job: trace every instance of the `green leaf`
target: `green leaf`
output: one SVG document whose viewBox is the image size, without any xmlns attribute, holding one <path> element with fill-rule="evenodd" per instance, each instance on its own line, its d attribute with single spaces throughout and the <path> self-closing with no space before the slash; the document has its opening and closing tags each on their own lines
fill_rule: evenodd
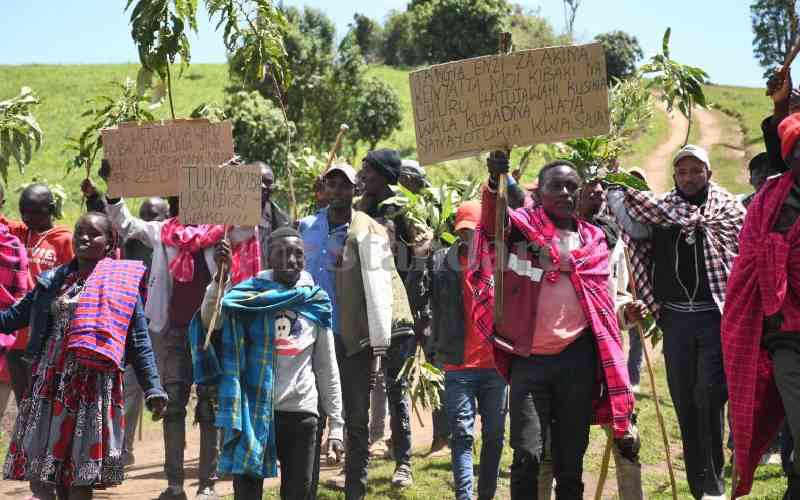
<svg viewBox="0 0 800 500">
<path fill-rule="evenodd" d="M 635 176 L 625 172 L 617 172 L 611 173 L 605 176 L 604 181 L 613 184 L 628 187 L 640 191 L 651 191 L 650 187 L 642 180 Z"/>
</svg>

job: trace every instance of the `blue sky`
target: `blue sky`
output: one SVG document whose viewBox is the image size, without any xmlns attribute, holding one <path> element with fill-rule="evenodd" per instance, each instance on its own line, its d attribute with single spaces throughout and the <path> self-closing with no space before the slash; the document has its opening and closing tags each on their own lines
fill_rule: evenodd
<svg viewBox="0 0 800 500">
<path fill-rule="evenodd" d="M 647 57 L 659 49 L 663 32 L 670 25 L 673 29 L 672 55 L 676 60 L 703 67 L 717 83 L 753 86 L 763 86 L 762 71 L 754 58 L 751 47 L 752 37 L 749 15 L 750 0 L 669 0 L 663 3 L 652 0 L 583 0 L 576 23 L 576 35 L 581 40 L 588 41 L 597 33 L 618 29 L 634 34 L 639 40 Z M 137 62 L 137 54 L 130 37 L 127 14 L 122 11 L 126 0 L 0 0 L 0 28 L 4 41 L 0 46 L 0 64 L 53 63 L 106 63 Z M 404 9 L 407 0 L 284 0 L 289 5 L 309 5 L 323 9 L 334 19 L 340 36 L 356 11 L 381 20 L 392 9 Z M 193 62 L 224 62 L 225 56 L 221 38 L 203 12 L 200 17 L 200 33 L 192 39 Z M 564 25 L 562 0 L 518 1 L 526 8 L 539 9 L 560 31 Z"/>
</svg>

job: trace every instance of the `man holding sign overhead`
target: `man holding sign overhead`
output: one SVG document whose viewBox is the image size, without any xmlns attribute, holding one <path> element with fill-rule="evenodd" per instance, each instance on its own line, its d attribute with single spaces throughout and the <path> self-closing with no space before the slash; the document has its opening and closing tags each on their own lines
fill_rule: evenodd
<svg viewBox="0 0 800 500">
<path fill-rule="evenodd" d="M 514 450 L 511 484 L 511 499 L 536 498 L 538 474 L 544 440 L 551 433 L 557 499 L 579 499 L 583 498 L 582 465 L 591 423 L 610 424 L 615 438 L 622 438 L 627 429 L 634 402 L 628 381 L 613 299 L 609 291 L 609 250 L 602 231 L 576 216 L 577 199 L 582 180 L 570 162 L 555 162 L 541 168 L 537 192 L 538 206 L 507 210 L 508 152 L 498 151 L 488 161 L 490 180 L 483 194 L 481 223 L 476 232 L 475 253 L 466 277 L 476 291 L 472 317 L 475 330 L 494 343 L 496 366 L 510 383 L 511 446 Z M 604 53 L 599 44 L 513 52 L 438 65 L 410 74 L 419 160 L 423 165 L 473 156 L 484 151 L 608 134 L 609 126 L 608 96 Z M 500 41 L 506 52 L 511 44 L 506 33 Z"/>
<path fill-rule="evenodd" d="M 508 172 L 508 160 L 503 156 L 494 156 L 488 161 L 490 180 L 482 199 L 482 219 L 476 235 L 476 261 L 468 277 L 477 297 L 473 311 L 474 327 L 495 344 L 495 364 L 510 384 L 511 447 L 515 450 L 511 470 L 511 499 L 536 498 L 539 465 L 547 432 L 551 432 L 556 495 L 560 499 L 583 499 L 582 465 L 591 423 L 611 424 L 615 438 L 622 438 L 626 432 L 633 407 L 633 396 L 629 386 L 613 299 L 608 288 L 608 250 L 603 231 L 575 216 L 581 179 L 573 165 L 565 161 L 553 162 L 543 167 L 539 175 L 539 207 L 508 210 L 510 226 L 503 239 L 508 254 L 503 279 L 503 323 L 496 325 L 492 309 L 497 291 L 492 277 L 494 252 L 489 243 L 494 237 L 497 180 L 500 174 Z"/>
</svg>

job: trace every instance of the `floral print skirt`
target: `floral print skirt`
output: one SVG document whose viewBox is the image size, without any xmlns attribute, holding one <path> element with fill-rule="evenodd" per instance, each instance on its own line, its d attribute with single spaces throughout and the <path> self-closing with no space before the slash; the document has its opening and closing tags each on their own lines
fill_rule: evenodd
<svg viewBox="0 0 800 500">
<path fill-rule="evenodd" d="M 53 328 L 44 348 L 43 355 L 34 366 L 31 388 L 21 404 L 9 446 L 4 471 L 4 479 L 34 481 L 65 486 L 89 486 L 103 488 L 120 484 L 123 479 L 122 453 L 124 421 L 123 372 L 106 372 L 86 367 L 78 362 L 74 354 L 66 349 L 70 320 L 78 299 L 62 297 L 53 304 Z"/>
</svg>

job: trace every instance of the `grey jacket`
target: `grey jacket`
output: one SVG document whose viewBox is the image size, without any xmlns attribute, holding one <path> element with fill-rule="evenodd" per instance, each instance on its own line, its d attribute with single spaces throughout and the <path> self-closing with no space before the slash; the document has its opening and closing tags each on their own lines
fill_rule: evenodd
<svg viewBox="0 0 800 500">
<path fill-rule="evenodd" d="M 275 375 L 273 403 L 274 411 L 311 413 L 317 415 L 321 394 L 321 407 L 330 420 L 330 439 L 342 439 L 344 422 L 342 416 L 342 397 L 339 373 L 331 329 L 324 329 L 302 317 L 291 317 L 287 315 L 276 318 L 275 365 Z M 219 291 L 217 281 L 213 279 L 207 288 L 201 308 L 201 318 L 205 330 L 210 325 Z M 304 270 L 296 286 L 313 286 L 314 282 L 310 274 Z M 263 271 L 257 276 L 262 279 L 272 280 L 272 271 Z M 222 325 L 218 322 L 214 329 L 219 329 Z"/>
</svg>

